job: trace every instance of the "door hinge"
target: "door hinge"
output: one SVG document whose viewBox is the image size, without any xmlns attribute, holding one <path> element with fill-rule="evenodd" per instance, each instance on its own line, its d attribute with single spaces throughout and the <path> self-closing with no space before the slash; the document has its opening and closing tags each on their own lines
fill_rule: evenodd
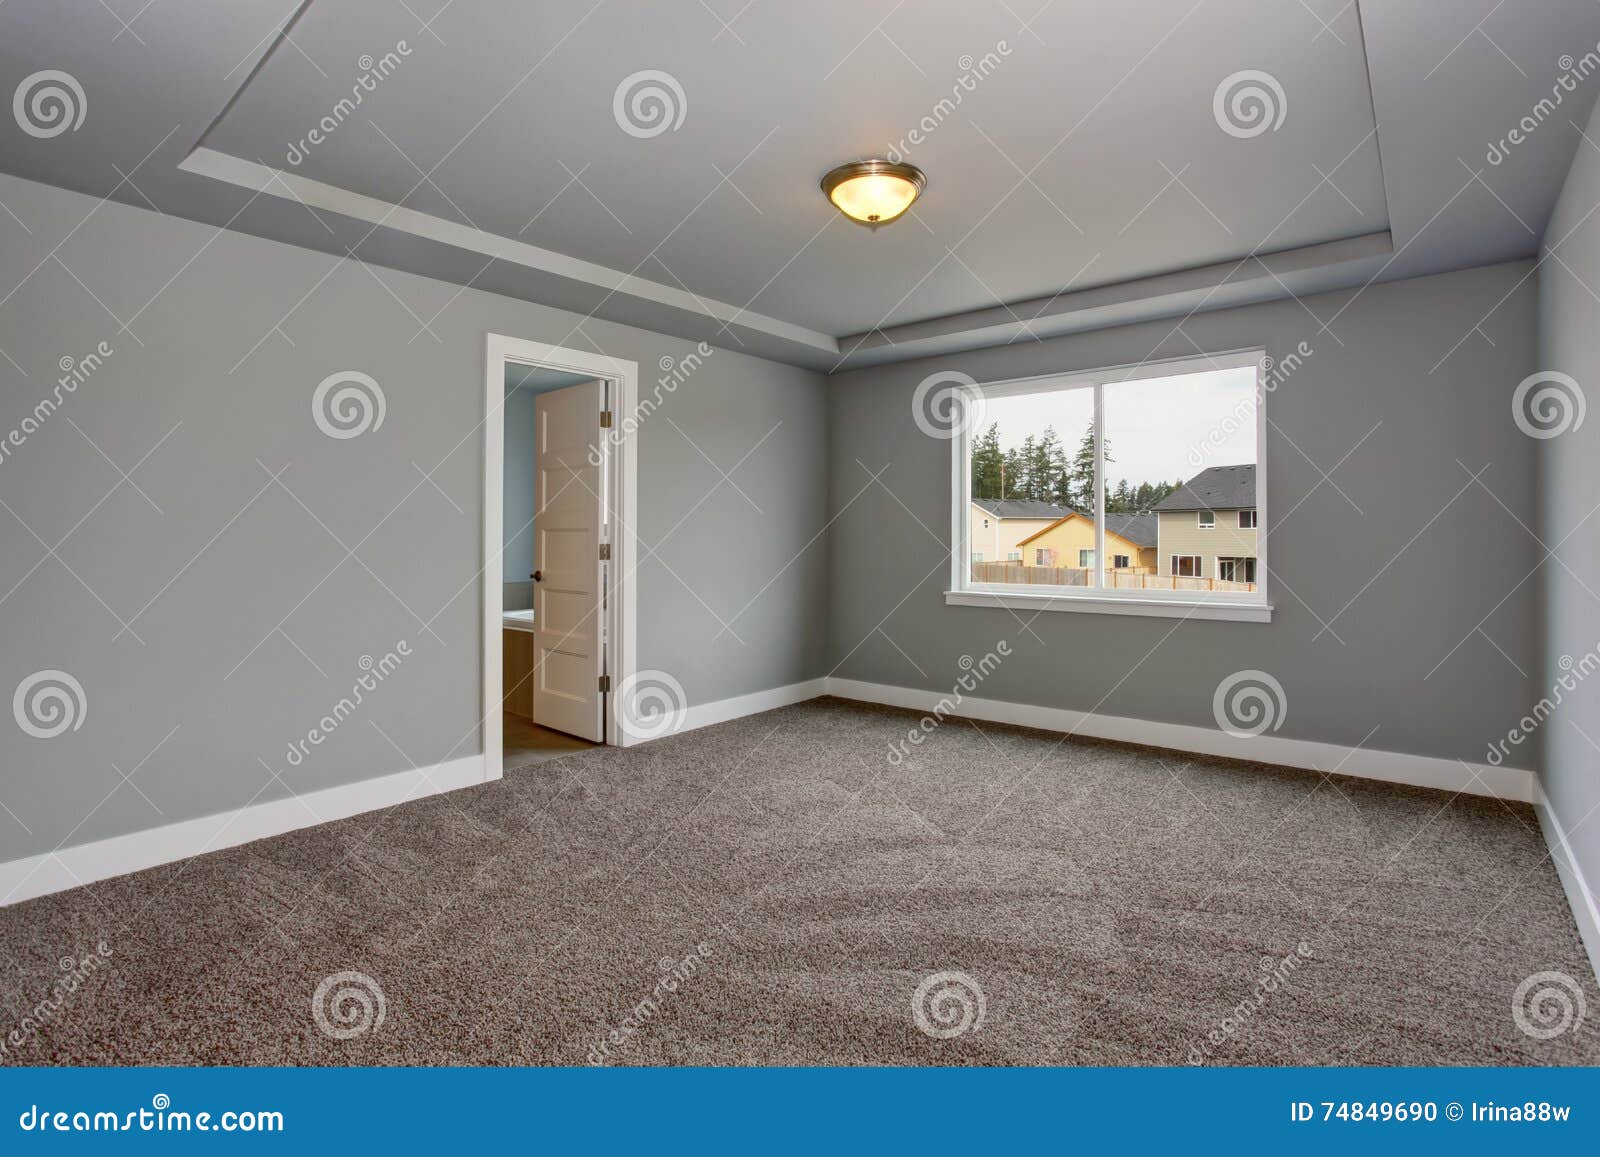
<svg viewBox="0 0 1600 1157">
<path fill-rule="evenodd" d="M 613 423 L 613 416 L 611 411 L 607 410 L 601 412 L 600 417 L 600 428 L 610 428 Z"/>
<path fill-rule="evenodd" d="M 610 543 L 601 543 L 599 546 L 599 559 L 603 561 L 610 561 L 612 556 Z"/>
<path fill-rule="evenodd" d="M 609 675 L 600 675 L 598 682 L 598 688 L 601 693 L 609 693 L 611 690 L 611 679 Z"/>
</svg>

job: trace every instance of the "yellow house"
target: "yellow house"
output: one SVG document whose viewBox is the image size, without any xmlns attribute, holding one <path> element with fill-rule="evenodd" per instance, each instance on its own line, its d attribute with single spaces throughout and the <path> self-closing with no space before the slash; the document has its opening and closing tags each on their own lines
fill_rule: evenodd
<svg viewBox="0 0 1600 1157">
<path fill-rule="evenodd" d="M 1049 526 L 1067 512 L 1068 508 L 1045 501 L 1013 499 L 974 499 L 971 504 L 969 527 L 970 548 L 973 562 L 1021 562 L 1020 542 Z"/>
<path fill-rule="evenodd" d="M 1024 565 L 1089 569 L 1094 567 L 1095 527 L 1092 516 L 1072 511 L 1018 543 Z M 1154 569 L 1156 565 L 1156 519 L 1154 515 L 1111 514 L 1107 516 L 1105 540 L 1108 570 Z"/>
</svg>

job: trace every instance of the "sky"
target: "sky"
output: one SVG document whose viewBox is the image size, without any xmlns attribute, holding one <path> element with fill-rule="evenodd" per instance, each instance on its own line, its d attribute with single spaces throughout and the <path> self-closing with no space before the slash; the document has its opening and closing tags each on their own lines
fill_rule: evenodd
<svg viewBox="0 0 1600 1157">
<path fill-rule="evenodd" d="M 1105 388 L 1106 434 L 1113 460 L 1106 469 L 1111 485 L 1125 478 L 1132 483 L 1188 479 L 1205 467 L 1253 463 L 1256 457 L 1254 394 L 1256 370 L 1249 367 L 1109 384 Z M 1092 389 L 1084 388 L 987 399 L 983 425 L 998 422 L 1001 446 L 1008 450 L 1052 424 L 1071 458 L 1092 417 Z"/>
</svg>

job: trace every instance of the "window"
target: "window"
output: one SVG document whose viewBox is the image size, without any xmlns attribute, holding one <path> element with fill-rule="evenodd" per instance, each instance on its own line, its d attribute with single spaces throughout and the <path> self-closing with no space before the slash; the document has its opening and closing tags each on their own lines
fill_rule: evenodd
<svg viewBox="0 0 1600 1157">
<path fill-rule="evenodd" d="M 1217 561 L 1217 579 L 1221 581 L 1248 584 L 1254 584 L 1256 580 L 1256 560 L 1252 557 L 1219 557 Z"/>
<path fill-rule="evenodd" d="M 1022 557 L 1021 552 L 1019 551 L 1010 551 L 1007 556 L 1007 561 L 1016 562 L 1020 562 Z"/>
<path fill-rule="evenodd" d="M 1265 425 L 1262 351 L 1246 351 L 953 389 L 955 403 L 976 419 L 952 440 L 957 493 L 970 500 L 955 503 L 952 534 L 966 556 L 987 512 L 973 503 L 1026 500 L 1044 523 L 1019 549 L 1024 568 L 1005 570 L 954 565 L 948 603 L 1269 621 L 1271 608 L 1256 572 L 1265 577 L 1265 536 L 1256 534 L 1257 510 L 1266 504 L 1260 449 Z"/>
<path fill-rule="evenodd" d="M 974 552 L 971 557 L 971 561 L 975 564 L 984 562 L 984 555 L 980 552 Z"/>
</svg>

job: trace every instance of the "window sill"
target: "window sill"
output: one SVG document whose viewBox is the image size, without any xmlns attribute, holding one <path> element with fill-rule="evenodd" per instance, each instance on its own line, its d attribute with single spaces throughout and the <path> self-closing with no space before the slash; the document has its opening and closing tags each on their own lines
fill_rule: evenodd
<svg viewBox="0 0 1600 1157">
<path fill-rule="evenodd" d="M 1211 600 L 1128 598 L 964 590 L 945 592 L 945 604 L 955 606 L 1000 607 L 1021 610 L 1109 614 L 1202 620 L 1271 623 L 1273 606 L 1262 603 L 1234 603 Z"/>
</svg>

